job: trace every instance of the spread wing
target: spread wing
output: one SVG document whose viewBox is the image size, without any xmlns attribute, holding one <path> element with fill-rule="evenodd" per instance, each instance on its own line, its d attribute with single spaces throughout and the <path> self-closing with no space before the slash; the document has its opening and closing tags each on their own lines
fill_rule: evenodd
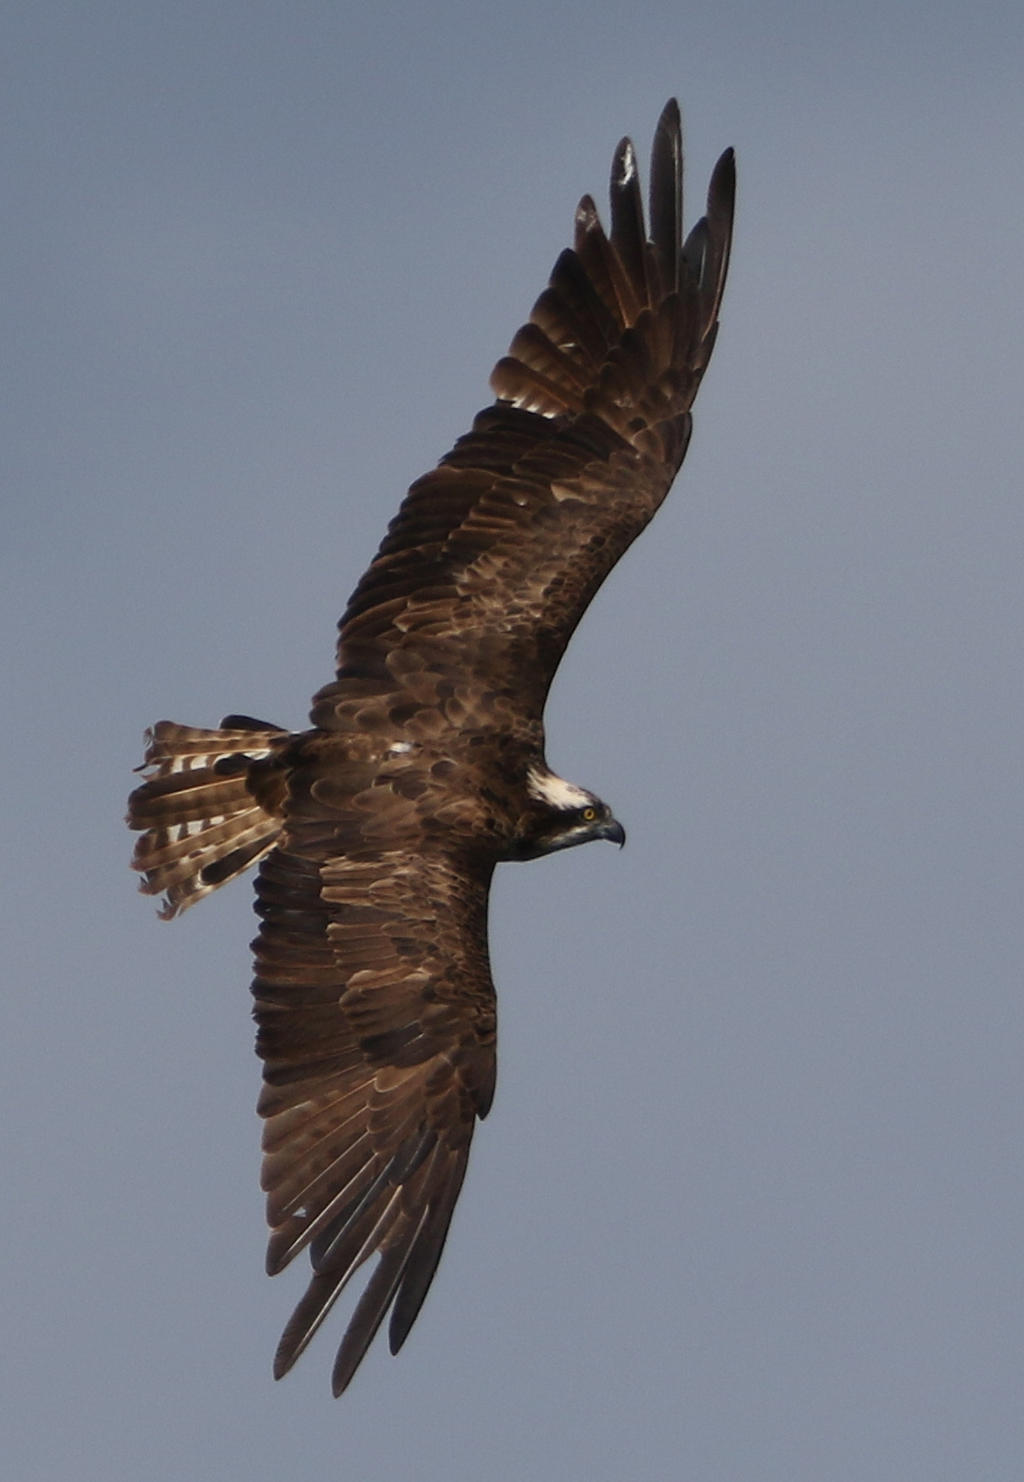
<svg viewBox="0 0 1024 1482">
<path fill-rule="evenodd" d="M 333 713 L 355 681 L 381 679 L 385 656 L 403 648 L 431 652 L 431 667 L 445 669 L 444 653 L 457 649 L 459 673 L 480 672 L 491 687 L 514 694 L 524 715 L 539 718 L 556 665 L 583 612 L 606 575 L 663 501 L 684 456 L 691 428 L 690 409 L 713 348 L 730 246 L 735 181 L 732 151 L 724 153 L 711 176 L 706 215 L 682 238 L 682 153 L 679 108 L 673 100 L 661 115 L 652 150 L 649 236 L 645 227 L 638 168 L 632 143 L 623 139 L 615 153 L 611 177 L 611 232 L 606 237 L 592 199 L 584 197 L 577 210 L 574 248 L 561 253 L 546 289 L 491 377 L 497 399 L 435 469 L 412 485 L 375 559 L 359 584 L 340 623 L 338 683 L 324 688 L 314 701 L 313 720 L 324 728 L 338 723 Z"/>
<path fill-rule="evenodd" d="M 355 1309 L 335 1361 L 334 1394 L 343 1392 L 390 1306 L 390 1349 L 397 1352 L 414 1321 L 436 1269 L 465 1170 L 475 1120 L 488 1111 L 494 1087 L 495 1005 L 487 958 L 486 911 L 491 869 L 475 870 L 465 860 L 364 846 L 338 858 L 338 841 L 319 851 L 311 836 L 324 826 L 314 820 L 295 825 L 261 867 L 256 907 L 263 921 L 255 947 L 258 1050 L 265 1063 L 260 1113 L 266 1118 L 263 1174 L 271 1236 L 266 1264 L 271 1275 L 308 1247 L 314 1276 L 281 1338 L 275 1362 L 277 1377 L 290 1369 L 357 1268 L 372 1255 L 380 1259 Z"/>
<path fill-rule="evenodd" d="M 460 725 L 458 714 L 486 701 L 490 727 L 510 734 L 521 721 L 539 722 L 549 682 L 576 624 L 604 577 L 660 505 L 686 452 L 692 403 L 713 348 L 730 242 L 734 185 L 732 154 L 723 155 L 712 176 L 706 217 L 682 240 L 680 113 L 670 102 L 659 123 L 653 147 L 649 233 L 645 226 L 635 154 L 624 139 L 612 163 L 611 232 L 606 236 L 589 197 L 577 209 L 575 246 L 560 256 L 548 287 L 491 377 L 498 398 L 434 471 L 414 484 L 341 621 L 338 680 L 313 701 L 319 737 L 344 729 L 348 738 L 413 734 L 412 719 L 425 704 L 432 724 Z M 363 791 L 356 789 L 356 755 L 317 767 L 316 736 L 294 761 L 282 834 L 260 871 L 254 991 L 265 1082 L 262 1098 L 271 1273 L 308 1249 L 314 1274 L 281 1339 L 274 1372 L 290 1369 L 353 1274 L 372 1257 L 377 1261 L 347 1327 L 334 1368 L 334 1393 L 343 1391 L 389 1309 L 392 1352 L 401 1346 L 430 1287 L 464 1174 L 475 1121 L 489 1109 L 494 1083 L 495 1004 L 487 957 L 486 912 L 492 862 L 456 848 L 454 831 L 416 826 L 417 800 L 434 782 L 418 775 L 389 784 L 368 761 Z"/>
</svg>

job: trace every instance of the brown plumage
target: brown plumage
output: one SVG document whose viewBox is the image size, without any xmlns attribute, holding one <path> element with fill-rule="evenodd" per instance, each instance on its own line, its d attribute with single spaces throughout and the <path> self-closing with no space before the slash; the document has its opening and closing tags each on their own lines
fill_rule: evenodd
<svg viewBox="0 0 1024 1482">
<path fill-rule="evenodd" d="M 145 892 L 166 894 L 164 915 L 174 915 L 258 859 L 255 1013 L 265 1080 L 262 1095 L 270 1273 L 308 1249 L 314 1275 L 280 1342 L 274 1373 L 290 1369 L 352 1274 L 372 1255 L 379 1258 L 345 1333 L 334 1368 L 334 1393 L 344 1390 L 389 1308 L 392 1352 L 405 1340 L 433 1277 L 463 1177 L 475 1122 L 490 1108 L 495 1076 L 495 1003 L 487 952 L 487 898 L 494 865 L 601 838 L 622 842 L 624 832 L 601 800 L 551 774 L 544 759 L 542 712 L 554 671 L 577 622 L 607 573 L 660 506 L 686 453 L 692 403 L 713 348 L 730 244 L 734 188 L 732 153 L 723 154 L 712 175 L 706 215 L 682 241 L 680 113 L 671 101 L 659 121 L 653 147 L 648 238 L 633 146 L 622 140 L 612 162 L 610 234 L 606 237 L 589 196 L 577 207 L 575 239 L 491 379 L 497 398 L 439 465 L 413 485 L 341 619 L 337 676 L 313 698 L 312 729 L 295 735 L 245 716 L 229 716 L 216 731 L 159 723 L 149 735 L 146 781 L 131 795 L 129 824 L 143 831 L 133 858 Z"/>
</svg>

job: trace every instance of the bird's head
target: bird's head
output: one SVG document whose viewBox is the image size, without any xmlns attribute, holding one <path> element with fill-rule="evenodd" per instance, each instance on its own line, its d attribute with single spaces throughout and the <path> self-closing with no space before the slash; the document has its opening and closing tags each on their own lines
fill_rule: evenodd
<svg viewBox="0 0 1024 1482">
<path fill-rule="evenodd" d="M 528 801 L 514 855 L 515 859 L 526 860 L 595 840 L 609 840 L 621 846 L 625 843 L 625 831 L 606 804 L 593 793 L 568 782 L 547 770 L 532 768 L 527 772 L 527 793 Z"/>
</svg>

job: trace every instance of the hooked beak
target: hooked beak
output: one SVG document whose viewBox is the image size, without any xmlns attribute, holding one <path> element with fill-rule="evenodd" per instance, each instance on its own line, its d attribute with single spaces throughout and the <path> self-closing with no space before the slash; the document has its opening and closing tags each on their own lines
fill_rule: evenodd
<svg viewBox="0 0 1024 1482">
<path fill-rule="evenodd" d="M 626 834 L 622 824 L 613 818 L 602 824 L 597 833 L 597 837 L 617 843 L 620 848 L 624 846 L 626 839 Z"/>
</svg>

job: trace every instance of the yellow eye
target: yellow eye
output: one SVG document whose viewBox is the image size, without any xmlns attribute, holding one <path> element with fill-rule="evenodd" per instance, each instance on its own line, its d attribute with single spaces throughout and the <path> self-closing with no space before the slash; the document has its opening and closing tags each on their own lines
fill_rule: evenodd
<svg viewBox="0 0 1024 1482">
<path fill-rule="evenodd" d="M 588 806 L 582 810 L 582 817 L 584 821 L 589 822 L 594 821 L 597 816 L 597 811 L 593 806 Z"/>
</svg>

